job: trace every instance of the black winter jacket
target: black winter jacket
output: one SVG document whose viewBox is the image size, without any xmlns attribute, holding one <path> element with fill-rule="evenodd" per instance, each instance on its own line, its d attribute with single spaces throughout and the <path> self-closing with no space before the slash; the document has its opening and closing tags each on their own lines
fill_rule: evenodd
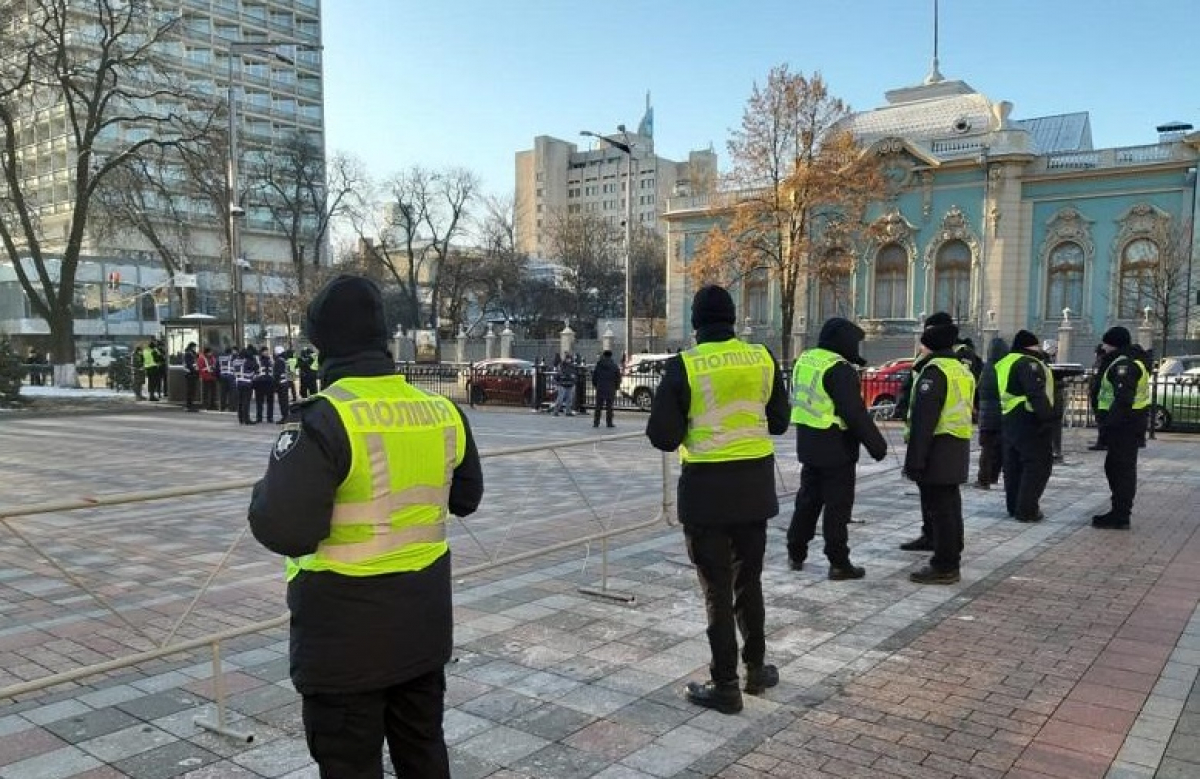
<svg viewBox="0 0 1200 779">
<path fill-rule="evenodd" d="M 990 342 L 987 361 L 982 368 L 976 393 L 978 409 L 978 427 L 981 432 L 997 432 L 1001 430 L 1002 414 L 998 379 L 994 364 L 1008 352 L 1008 346 L 1004 339 L 997 337 Z"/>
<path fill-rule="evenodd" d="M 369 577 L 349 577 L 329 572 L 302 572 L 288 584 L 287 600 L 292 615 L 290 648 L 292 681 L 301 694 L 360 692 L 381 689 L 436 670 L 449 660 L 452 648 L 450 554 L 422 571 Z M 349 471 L 351 457 L 348 436 L 333 405 L 316 396 L 294 405 L 268 460 L 266 475 L 254 486 L 248 516 L 253 536 L 272 552 L 293 557 L 315 552 L 319 542 L 329 536 L 334 494 Z M 449 500 L 450 513 L 466 517 L 478 507 L 483 491 L 481 461 L 466 418 L 462 416 L 467 438 L 464 460 L 454 471 Z M 395 367 L 387 353 L 370 353 L 325 361 L 321 370 L 329 383 L 348 376 L 393 375 Z"/>
<path fill-rule="evenodd" d="M 1100 426 L 1108 433 L 1121 433 L 1140 434 L 1148 428 L 1148 409 L 1134 410 L 1132 406 L 1136 395 L 1137 386 L 1141 373 L 1131 362 L 1136 361 L 1145 369 L 1149 363 L 1149 356 L 1138 344 L 1129 346 L 1110 353 L 1104 365 L 1104 372 L 1100 374 L 1101 381 L 1097 383 L 1097 393 L 1102 382 L 1107 378 L 1113 384 L 1114 394 L 1111 406 L 1099 421 Z M 1114 365 L 1119 357 L 1126 357 L 1130 359 Z"/>
<path fill-rule="evenodd" d="M 677 488 L 678 513 L 681 523 L 698 526 L 745 524 L 764 522 L 777 514 L 779 509 L 775 485 L 774 455 L 758 459 L 712 463 L 689 463 L 682 466 Z M 684 440 L 689 428 L 690 389 L 681 356 L 667 360 L 660 385 L 654 396 L 646 433 L 652 446 L 663 451 L 675 451 Z M 776 362 L 772 390 L 765 409 L 769 434 L 782 435 L 788 427 L 790 409 L 780 369 Z M 697 330 L 698 343 L 726 341 L 735 337 L 731 325 L 715 325 Z"/>
<path fill-rule="evenodd" d="M 1010 370 L 1007 389 L 1008 394 L 1026 396 L 1034 410 L 1030 411 L 1022 404 L 1012 411 L 1002 416 L 1002 432 L 1005 438 L 1020 449 L 1029 446 L 1039 450 L 1049 446 L 1057 414 L 1046 394 L 1047 377 L 1050 371 L 1041 352 L 1016 348 L 1009 351 L 1030 358 L 1019 360 Z"/>
<path fill-rule="evenodd" d="M 915 381 L 909 416 L 909 434 L 904 469 L 907 476 L 917 483 L 933 485 L 953 485 L 965 483 L 969 476 L 970 439 L 934 433 L 942 412 L 948 389 L 946 375 L 935 365 L 926 360 L 926 366 Z M 929 358 L 957 358 L 953 350 L 930 353 Z"/>
<path fill-rule="evenodd" d="M 621 380 L 621 370 L 612 357 L 601 356 L 592 370 L 591 378 L 597 394 L 605 396 L 614 396 Z"/>
<path fill-rule="evenodd" d="M 885 440 L 866 409 L 862 396 L 859 375 L 853 365 L 863 362 L 857 351 L 864 332 L 849 320 L 834 318 L 825 323 L 819 336 L 818 346 L 838 354 L 853 364 L 838 363 L 828 369 L 824 375 L 822 386 L 833 403 L 835 412 L 847 425 L 846 431 L 838 428 L 817 429 L 802 425 L 796 425 L 797 456 L 800 462 L 815 467 L 833 467 L 858 462 L 860 443 L 876 461 L 882 460 L 886 454 L 887 448 Z"/>
</svg>

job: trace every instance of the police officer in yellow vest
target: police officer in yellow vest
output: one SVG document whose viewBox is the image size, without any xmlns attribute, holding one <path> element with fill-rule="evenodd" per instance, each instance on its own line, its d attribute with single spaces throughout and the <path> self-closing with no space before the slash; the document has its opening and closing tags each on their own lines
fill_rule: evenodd
<svg viewBox="0 0 1200 779">
<path fill-rule="evenodd" d="M 442 727 L 445 687 L 444 667 L 452 651 L 451 565 L 446 536 L 448 513 L 464 517 L 477 509 L 483 490 L 480 460 L 465 417 L 452 402 L 409 385 L 394 369 L 380 289 L 364 278 L 341 274 L 316 295 L 307 310 L 306 334 L 321 351 L 327 385 L 323 392 L 294 406 L 270 453 L 265 477 L 255 485 L 248 518 L 255 537 L 267 548 L 286 557 L 287 599 L 291 612 L 290 661 L 292 682 L 303 698 L 303 718 L 308 745 L 324 779 L 381 779 L 381 748 L 385 739 L 398 777 L 450 777 Z"/>
<path fill-rule="evenodd" d="M 927 518 L 933 554 L 927 566 L 909 575 L 911 581 L 923 584 L 950 584 L 960 581 L 960 559 L 963 546 L 963 521 L 960 486 L 968 480 L 975 378 L 954 351 L 959 329 L 951 323 L 925 328 L 920 340 L 924 366 L 915 379 L 908 420 L 908 443 L 903 472 L 918 485 L 923 519 Z"/>
<path fill-rule="evenodd" d="M 1027 330 L 1019 330 L 1014 336 L 1009 354 L 997 362 L 995 367 L 1001 402 L 1001 424 L 1003 443 L 1003 470 L 1007 511 L 1010 516 L 1022 522 L 1037 522 L 1045 518 L 1038 505 L 1049 479 L 1052 467 L 1052 435 L 1056 418 L 1053 406 L 1053 376 L 1048 367 L 1037 336 Z"/>
<path fill-rule="evenodd" d="M 712 284 L 701 288 L 693 298 L 691 319 L 698 345 L 667 361 L 647 425 L 647 435 L 653 447 L 665 451 L 680 450 L 682 465 L 678 485 L 678 511 L 688 551 L 705 597 L 711 658 L 709 682 L 687 684 L 685 694 L 690 702 L 725 713 L 737 713 L 744 706 L 739 686 L 737 630 L 743 634 L 742 660 L 746 667 L 744 691 L 756 695 L 778 683 L 777 667 L 765 663 L 765 615 L 761 582 L 768 519 L 778 513 L 773 443 L 768 436 L 784 434 L 788 425 L 788 400 L 779 367 L 765 346 L 740 343 L 734 336 L 736 310 L 728 291 Z"/>
<path fill-rule="evenodd" d="M 825 322 L 819 334 L 817 348 L 802 352 L 793 369 L 791 421 L 795 423 L 797 455 L 802 467 L 794 511 L 787 533 L 787 547 L 792 570 L 803 570 L 809 543 L 815 535 L 817 520 L 821 515 L 825 555 L 829 562 L 828 578 L 837 581 L 863 578 L 866 570 L 851 563 L 847 534 L 855 497 L 855 480 L 860 445 L 877 461 L 884 459 L 887 451 L 886 442 L 864 406 L 856 365 L 865 363 L 858 351 L 865 332 L 847 319 L 836 317 Z"/>
<path fill-rule="evenodd" d="M 158 376 L 158 351 L 155 347 L 155 339 L 151 338 L 148 344 L 142 347 L 142 361 L 147 383 L 147 396 L 149 401 L 158 401 L 161 388 Z"/>
<path fill-rule="evenodd" d="M 1150 400 L 1150 373 L 1147 367 L 1148 357 L 1139 345 L 1133 343 L 1127 328 L 1118 326 L 1108 329 L 1102 339 L 1102 347 L 1109 358 L 1099 383 L 1097 401 L 1102 436 L 1107 448 L 1104 468 L 1111 494 L 1111 510 L 1092 517 L 1092 526 L 1103 529 L 1128 529 L 1136 490 L 1138 451 L 1147 428 Z"/>
</svg>

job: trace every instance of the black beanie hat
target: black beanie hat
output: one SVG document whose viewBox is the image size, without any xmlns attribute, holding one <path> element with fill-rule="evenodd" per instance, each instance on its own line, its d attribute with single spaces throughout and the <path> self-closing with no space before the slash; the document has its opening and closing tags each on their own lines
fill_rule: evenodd
<svg viewBox="0 0 1200 779">
<path fill-rule="evenodd" d="M 927 328 L 935 326 L 952 325 L 954 324 L 952 317 L 948 313 L 939 311 L 931 315 L 924 320 L 924 327 Z"/>
<path fill-rule="evenodd" d="M 314 297 L 307 310 L 306 319 L 308 337 L 324 358 L 346 356 L 368 351 L 387 352 L 388 330 L 384 314 L 381 292 L 375 283 L 365 277 L 342 274 L 331 281 Z"/>
<path fill-rule="evenodd" d="M 736 309 L 730 294 L 723 287 L 716 285 L 706 285 L 698 290 L 693 298 L 691 319 L 692 327 L 696 330 L 708 325 L 721 323 L 732 325 L 736 323 Z"/>
<path fill-rule="evenodd" d="M 920 338 L 920 343 L 933 351 L 942 351 L 950 349 L 955 345 L 959 332 L 957 326 L 950 324 L 936 324 L 925 328 Z"/>
<path fill-rule="evenodd" d="M 1038 337 L 1028 330 L 1021 329 L 1015 334 L 1012 341 L 1012 350 L 1025 349 L 1032 347 L 1038 347 L 1040 344 Z"/>
<path fill-rule="evenodd" d="M 1127 328 L 1120 326 L 1114 326 L 1106 331 L 1101 339 L 1103 343 L 1118 349 L 1127 348 L 1132 344 L 1132 338 L 1130 333 Z"/>
</svg>

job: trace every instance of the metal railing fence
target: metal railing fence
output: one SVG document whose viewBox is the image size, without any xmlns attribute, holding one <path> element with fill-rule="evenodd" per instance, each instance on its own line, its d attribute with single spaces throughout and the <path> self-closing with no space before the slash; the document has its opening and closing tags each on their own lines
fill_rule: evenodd
<svg viewBox="0 0 1200 779">
<path fill-rule="evenodd" d="M 529 499 L 525 505 L 507 507 L 504 516 L 512 522 L 508 527 L 474 527 L 470 519 L 454 518 L 451 535 L 456 563 L 453 576 L 460 578 L 583 546 L 588 559 L 593 544 L 600 544 L 600 587 L 580 589 L 588 594 L 631 603 L 634 597 L 609 588 L 608 539 L 673 522 L 673 474 L 670 456 L 653 452 L 640 445 L 641 433 L 626 433 L 544 444 L 511 447 L 480 452 L 486 463 L 522 456 L 518 470 L 532 483 L 544 482 L 546 466 L 561 468 L 566 482 L 580 499 L 564 514 L 561 482 L 556 485 L 556 516 L 576 532 L 555 538 L 553 523 L 537 520 L 545 512 L 530 489 L 521 491 Z M 197 718 L 199 727 L 250 742 L 254 734 L 229 728 L 226 712 L 224 670 L 219 657 L 223 642 L 277 628 L 288 622 L 287 614 L 189 638 L 176 640 L 177 635 L 248 532 L 244 525 L 178 618 L 154 648 L 0 688 L 0 699 L 8 699 L 208 646 L 212 650 L 215 721 Z M 40 558 L 138 636 L 152 640 L 145 629 L 128 618 L 66 566 L 43 544 L 22 528 L 20 520 L 36 516 L 193 497 L 211 498 L 214 493 L 249 489 L 258 479 L 242 479 L 207 485 L 64 499 L 0 509 L 0 524 Z M 607 511 L 576 475 L 581 464 L 568 461 L 567 452 L 592 452 L 639 439 L 639 450 L 656 456 L 661 466 L 655 475 L 620 480 L 630 489 L 642 491 L 629 500 L 620 493 L 614 501 L 610 484 Z M 626 463 L 645 466 L 626 456 Z M 546 462 L 529 462 L 541 456 Z M 657 489 L 645 490 L 652 482 Z"/>
</svg>

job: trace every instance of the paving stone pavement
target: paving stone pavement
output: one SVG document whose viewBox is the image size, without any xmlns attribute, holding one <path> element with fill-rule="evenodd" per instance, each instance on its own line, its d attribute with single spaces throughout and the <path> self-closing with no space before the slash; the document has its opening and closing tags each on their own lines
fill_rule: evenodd
<svg viewBox="0 0 1200 779">
<path fill-rule="evenodd" d="M 1166 435 L 1143 451 L 1138 509 L 1130 533 L 1095 531 L 1087 519 L 1107 502 L 1100 454 L 1085 451 L 1086 431 L 1066 432 L 1067 464 L 1057 468 L 1044 502 L 1047 521 L 1029 526 L 1006 519 L 1000 492 L 964 489 L 967 535 L 961 584 L 921 588 L 906 579 L 925 557 L 897 550 L 919 523 L 916 490 L 899 478 L 897 458 L 862 465 L 851 541 L 855 560 L 869 570 L 864 581 L 829 583 L 819 561 L 801 574 L 787 570 L 783 536 L 798 475 L 791 438 L 778 439 L 784 513 L 771 524 L 765 580 L 769 658 L 780 666 L 782 682 L 732 717 L 699 709 L 681 699 L 682 683 L 707 676 L 703 604 L 678 529 L 663 523 L 611 539 L 605 567 L 596 541 L 496 569 L 463 574 L 495 558 L 654 519 L 660 506 L 662 461 L 639 436 L 605 437 L 585 420 L 480 408 L 468 414 L 485 453 L 539 442 L 591 440 L 587 446 L 487 458 L 485 507 L 452 531 L 456 570 L 456 653 L 448 672 L 446 731 L 456 779 L 623 779 L 725 777 L 1108 777 L 1200 777 L 1200 536 L 1195 529 L 1200 480 L 1200 439 Z M 55 500 L 182 486 L 212 485 L 206 495 L 13 517 L 0 526 L 0 688 L 279 615 L 283 609 L 280 564 L 243 532 L 247 490 L 220 488 L 258 475 L 276 431 L 269 425 L 240 429 L 227 415 L 156 410 L 129 414 L 6 416 L 0 423 L 0 511 Z M 212 655 L 200 649 L 0 701 L 0 779 L 316 777 L 304 745 L 298 699 L 288 680 L 286 631 L 280 627 L 221 644 L 229 727 L 255 735 L 249 744 L 198 728 L 194 719 L 215 716 Z M 640 430 L 644 416 L 619 416 L 617 434 Z"/>
</svg>

